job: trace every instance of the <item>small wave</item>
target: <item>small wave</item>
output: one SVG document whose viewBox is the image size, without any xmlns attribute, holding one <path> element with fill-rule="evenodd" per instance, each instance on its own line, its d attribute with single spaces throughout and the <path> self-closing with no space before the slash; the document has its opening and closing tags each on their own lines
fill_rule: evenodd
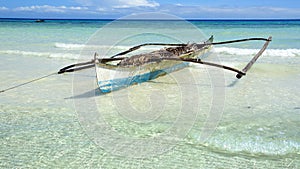
<svg viewBox="0 0 300 169">
<path fill-rule="evenodd" d="M 83 44 L 73 44 L 59 43 L 55 43 L 55 45 L 53 45 L 57 48 L 70 49 L 81 49 L 85 47 L 85 45 Z"/>
<path fill-rule="evenodd" d="M 83 50 L 81 49 L 88 50 L 99 50 L 103 49 L 114 50 L 127 50 L 134 46 L 129 46 L 121 45 L 117 46 L 101 45 L 83 44 L 63 43 L 55 43 L 55 47 L 58 48 L 66 49 L 71 50 Z M 261 49 L 249 49 L 245 48 L 245 49 L 241 48 L 227 47 L 214 47 L 214 52 L 222 54 L 233 55 L 254 55 Z M 300 49 L 267 49 L 262 55 L 269 56 L 292 57 L 295 57 L 300 56 Z M 156 50 L 163 47 L 160 46 L 152 46 L 148 47 L 144 47 L 140 49 L 136 52 L 142 51 L 143 52 L 147 52 L 155 50 Z"/>
<path fill-rule="evenodd" d="M 294 141 L 286 140 L 277 140 L 269 141 L 271 140 L 266 141 L 265 139 L 257 137 L 256 137 L 251 140 L 252 139 L 247 139 L 239 140 L 239 138 L 229 138 L 229 140 L 222 140 L 224 141 L 216 140 L 212 141 L 209 146 L 217 151 L 224 151 L 229 152 L 233 154 L 239 153 L 240 154 L 247 154 L 266 155 L 271 156 L 275 155 L 278 156 L 278 155 L 282 156 L 292 154 L 297 154 L 297 153 L 299 149 L 299 143 Z"/>
<path fill-rule="evenodd" d="M 31 56 L 41 56 L 39 57 L 43 56 L 47 56 L 46 57 L 50 55 L 49 53 L 37 52 L 22 51 L 18 50 L 7 50 L 3 51 L 0 51 L 1 54 L 7 54 L 16 55 Z"/>
<path fill-rule="evenodd" d="M 18 55 L 25 56 L 30 56 L 41 57 L 56 58 L 71 59 L 73 60 L 78 59 L 79 55 L 78 54 L 64 53 L 57 53 L 41 52 L 34 52 L 28 51 L 12 50 L 3 50 L 5 51 L 0 51 L 0 54 Z"/>
<path fill-rule="evenodd" d="M 64 43 L 56 43 L 53 45 L 57 48 L 63 48 L 61 49 L 75 50 L 89 49 L 93 50 L 102 49 L 107 49 L 112 50 L 110 49 L 117 50 L 127 50 L 133 47 L 135 45 L 130 46 L 122 45 L 111 46 L 107 45 L 98 45 L 86 44 L 82 44 Z M 139 50 L 145 51 L 152 50 L 157 50 L 159 48 L 163 48 L 160 46 L 156 46 L 158 47 L 153 46 L 151 47 L 144 47 Z"/>
<path fill-rule="evenodd" d="M 65 53 L 53 53 L 49 55 L 49 58 L 60 58 L 73 60 L 77 60 L 79 58 L 79 54 L 75 54 Z"/>
<path fill-rule="evenodd" d="M 191 140 L 188 140 L 189 143 L 195 145 L 200 145 L 209 149 L 216 152 L 220 152 L 228 154 L 239 154 L 250 155 L 248 154 L 254 155 L 275 156 L 279 156 L 294 155 L 299 154 L 300 145 L 297 141 L 288 139 L 286 140 L 277 139 L 265 137 L 254 135 L 256 136 L 250 135 L 250 136 L 230 134 L 231 135 L 225 134 L 215 135 L 206 141 L 199 144 L 198 139 L 198 134 L 193 135 Z"/>
<path fill-rule="evenodd" d="M 113 46 L 103 45 L 97 45 L 85 44 L 81 44 L 65 43 L 56 43 L 53 45 L 57 48 L 59 48 L 71 50 L 75 50 L 90 49 L 108 49 L 112 48 L 112 47 Z M 115 49 L 119 49 L 126 50 L 130 48 L 129 46 L 114 46 L 113 48 Z"/>
<path fill-rule="evenodd" d="M 218 53 L 232 55 L 254 55 L 260 50 L 258 49 L 244 49 L 240 48 L 224 47 L 218 47 L 214 48 L 214 50 L 217 54 Z M 268 56 L 272 56 L 289 57 L 295 57 L 300 56 L 300 49 L 267 49 L 264 53 L 264 55 Z"/>
</svg>

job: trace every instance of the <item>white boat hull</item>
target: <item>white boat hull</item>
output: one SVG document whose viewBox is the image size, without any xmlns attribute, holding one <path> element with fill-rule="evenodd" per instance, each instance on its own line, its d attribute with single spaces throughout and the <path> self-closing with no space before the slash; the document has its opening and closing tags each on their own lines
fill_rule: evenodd
<svg viewBox="0 0 300 169">
<path fill-rule="evenodd" d="M 136 84 L 145 82 L 175 71 L 182 69 L 188 66 L 188 63 L 184 62 L 172 61 L 163 61 L 159 63 L 153 63 L 141 66 L 135 67 L 126 68 L 124 67 L 116 67 L 108 65 L 102 64 L 97 64 L 96 68 L 98 85 L 101 91 L 101 92 L 106 93 L 130 86 Z"/>
</svg>

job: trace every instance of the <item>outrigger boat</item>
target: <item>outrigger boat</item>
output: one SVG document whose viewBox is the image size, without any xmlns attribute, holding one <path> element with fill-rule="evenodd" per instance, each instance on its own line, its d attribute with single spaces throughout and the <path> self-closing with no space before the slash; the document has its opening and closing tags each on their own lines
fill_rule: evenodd
<svg viewBox="0 0 300 169">
<path fill-rule="evenodd" d="M 106 93 L 130 86 L 131 85 L 145 82 L 187 67 L 191 63 L 197 63 L 217 67 L 235 72 L 237 73 L 236 77 L 239 79 L 247 74 L 246 73 L 266 49 L 272 39 L 272 36 L 267 39 L 263 38 L 252 38 L 235 40 L 220 42 L 213 42 L 213 35 L 208 40 L 202 43 L 173 44 L 157 43 L 147 43 L 136 46 L 108 58 L 97 58 L 97 53 L 94 54 L 94 59 L 88 62 L 73 64 L 65 67 L 54 73 L 32 80 L 16 86 L 11 87 L 1 91 L 0 92 L 4 92 L 47 77 L 57 74 L 62 74 L 68 72 L 72 72 L 84 69 L 95 67 L 96 69 L 98 86 L 102 93 Z M 262 48 L 260 50 L 242 70 L 240 70 L 224 65 L 203 61 L 205 54 L 210 50 L 213 45 L 217 45 L 248 41 L 266 41 Z M 148 53 L 140 54 L 129 57 L 121 57 L 144 46 L 170 46 Z"/>
<path fill-rule="evenodd" d="M 120 89 L 131 85 L 145 82 L 167 74 L 184 68 L 188 66 L 188 62 L 179 62 L 175 60 L 168 60 L 171 59 L 186 59 L 199 58 L 199 56 L 203 56 L 211 47 L 210 45 L 213 41 L 213 35 L 207 41 L 201 44 L 192 43 L 188 44 L 175 44 L 179 47 L 171 47 L 165 48 L 155 51 L 149 53 L 136 55 L 126 58 L 121 58 L 117 64 L 113 64 L 111 60 L 107 60 L 101 59 L 96 65 L 97 77 L 98 85 L 101 91 L 105 93 Z"/>
<path fill-rule="evenodd" d="M 130 52 L 142 46 L 151 45 L 161 45 L 156 43 L 148 44 L 143 44 L 132 48 L 127 51 L 123 52 L 112 57 L 107 59 L 95 59 L 96 63 L 97 80 L 100 90 L 104 93 L 113 91 L 130 86 L 131 85 L 145 82 L 184 68 L 188 66 L 190 61 L 191 62 L 203 64 L 220 67 L 226 69 L 237 72 L 237 78 L 240 78 L 245 75 L 247 70 L 240 71 L 236 69 L 225 66 L 207 62 L 203 62 L 202 60 L 207 55 L 205 55 L 211 48 L 213 44 L 213 35 L 208 40 L 202 43 L 174 44 L 164 44 L 167 45 L 179 45 L 176 47 L 171 47 L 165 48 L 155 51 L 149 53 L 134 55 L 130 57 L 115 58 L 116 56 L 120 56 Z M 263 39 L 268 41 L 263 49 L 264 51 L 268 44 L 271 39 L 271 37 L 268 39 Z M 260 56 L 263 51 L 261 51 L 255 60 Z M 254 59 L 250 67 L 255 62 Z M 119 61 L 116 63 L 114 62 Z"/>
</svg>

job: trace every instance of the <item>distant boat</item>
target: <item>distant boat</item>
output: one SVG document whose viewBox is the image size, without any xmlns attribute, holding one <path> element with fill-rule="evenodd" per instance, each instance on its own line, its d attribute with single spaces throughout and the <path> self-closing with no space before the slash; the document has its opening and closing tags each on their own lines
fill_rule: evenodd
<svg viewBox="0 0 300 169">
<path fill-rule="evenodd" d="M 35 20 L 35 22 L 40 23 L 41 22 L 45 22 L 45 20 L 43 19 L 39 19 Z"/>
</svg>

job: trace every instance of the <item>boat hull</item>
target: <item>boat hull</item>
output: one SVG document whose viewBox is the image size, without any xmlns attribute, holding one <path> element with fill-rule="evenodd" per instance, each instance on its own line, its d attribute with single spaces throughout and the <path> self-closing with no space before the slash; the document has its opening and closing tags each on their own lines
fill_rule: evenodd
<svg viewBox="0 0 300 169">
<path fill-rule="evenodd" d="M 101 91 L 101 92 L 106 93 L 125 88 L 132 85 L 141 83 L 146 82 L 150 80 L 155 79 L 159 77 L 167 74 L 184 68 L 188 66 L 189 64 L 185 62 L 169 61 L 162 61 L 162 63 L 148 64 L 148 65 L 131 68 L 113 68 L 110 66 L 103 64 L 98 64 L 96 69 L 97 73 L 97 77 L 98 85 Z"/>
</svg>

